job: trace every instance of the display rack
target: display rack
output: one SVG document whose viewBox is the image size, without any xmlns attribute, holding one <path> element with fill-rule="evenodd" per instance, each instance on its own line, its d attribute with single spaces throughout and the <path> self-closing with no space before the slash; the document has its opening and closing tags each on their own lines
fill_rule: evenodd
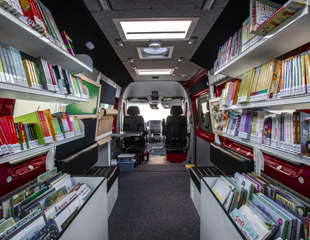
<svg viewBox="0 0 310 240">
<path fill-rule="evenodd" d="M 294 15 L 289 19 L 276 28 L 264 37 L 259 41 L 240 54 L 217 71 L 213 75 L 222 74 L 232 77 L 236 77 L 253 68 L 265 63 L 270 60 L 278 57 L 309 42 L 310 36 L 309 26 L 310 22 L 310 10 L 308 5 Z"/>
<path fill-rule="evenodd" d="M 255 147 L 261 150 L 261 151 L 273 156 L 288 160 L 288 161 L 297 163 L 301 163 L 305 164 L 310 165 L 310 157 L 300 154 L 295 154 L 291 152 L 287 152 L 282 149 L 270 146 L 264 144 L 241 138 L 224 133 L 223 136 L 233 141 L 249 147 Z"/>
<path fill-rule="evenodd" d="M 17 159 L 25 157 L 29 155 L 35 154 L 35 153 L 43 151 L 72 141 L 82 138 L 85 136 L 85 127 L 83 121 L 79 120 L 81 134 L 68 138 L 66 138 L 62 140 L 50 143 L 33 148 L 21 151 L 21 152 L 5 155 L 0 157 L 0 164 L 6 163 Z"/>
<path fill-rule="evenodd" d="M 271 110 L 283 110 L 292 109 L 290 110 L 298 109 L 309 108 L 310 98 L 310 94 L 307 94 L 303 95 L 299 95 L 277 99 L 273 99 L 262 101 L 248 103 L 238 104 L 230 106 L 224 106 L 220 107 L 220 110 L 231 110 L 249 108 L 257 108 Z"/>
<path fill-rule="evenodd" d="M 85 98 L 77 97 L 70 95 L 66 95 L 46 90 L 42 90 L 34 88 L 18 85 L 7 83 L 0 82 L 0 95 L 2 98 L 15 99 L 29 100 L 33 101 L 48 102 L 63 103 L 67 104 L 79 102 L 88 102 L 89 100 Z"/>
<path fill-rule="evenodd" d="M 69 73 L 73 74 L 81 72 L 85 70 L 92 72 L 92 67 L 79 60 L 78 58 L 73 56 L 52 42 L 29 26 L 22 22 L 12 14 L 0 7 L 0 31 L 1 29 L 0 41 L 5 43 L 21 51 L 34 57 L 40 57 L 46 59 L 49 64 L 55 65 L 59 65 L 63 68 L 68 70 Z"/>
</svg>

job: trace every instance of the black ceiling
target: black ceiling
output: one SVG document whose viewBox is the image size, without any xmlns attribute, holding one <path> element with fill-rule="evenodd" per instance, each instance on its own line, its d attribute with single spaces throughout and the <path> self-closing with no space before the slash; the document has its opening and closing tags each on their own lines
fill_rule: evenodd
<svg viewBox="0 0 310 240">
<path fill-rule="evenodd" d="M 93 64 L 96 69 L 115 82 L 120 86 L 124 86 L 133 81 L 133 80 L 122 62 L 99 27 L 82 0 L 41 0 L 51 11 L 60 31 L 66 31 L 67 35 L 73 40 L 74 49 L 75 53 L 89 55 L 93 60 Z M 242 22 L 249 16 L 249 0 L 231 0 L 211 29 L 194 55 L 190 60 L 200 66 L 207 69 L 211 69 L 216 59 L 219 47 L 242 26 Z M 89 50 L 84 44 L 90 40 L 95 46 L 95 50 Z M 274 2 L 284 4 L 286 0 L 274 0 Z"/>
</svg>

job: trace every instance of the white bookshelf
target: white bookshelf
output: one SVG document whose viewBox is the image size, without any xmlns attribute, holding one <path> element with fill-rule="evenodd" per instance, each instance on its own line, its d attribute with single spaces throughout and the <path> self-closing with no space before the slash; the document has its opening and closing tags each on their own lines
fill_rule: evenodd
<svg viewBox="0 0 310 240">
<path fill-rule="evenodd" d="M 220 107 L 220 110 L 232 110 L 248 108 L 257 108 L 269 110 L 289 110 L 310 108 L 310 94 L 305 94 L 303 95 L 299 95 L 288 97 L 277 99 L 273 99 L 255 102 L 247 103 L 242 103 L 230 106 L 224 106 Z"/>
<path fill-rule="evenodd" d="M 15 99 L 29 100 L 33 101 L 48 102 L 63 103 L 67 104 L 79 102 L 88 102 L 89 100 L 84 98 L 78 97 L 71 95 L 66 95 L 46 90 L 42 90 L 34 88 L 19 85 L 8 83 L 0 82 L 0 95 L 2 98 Z"/>
<path fill-rule="evenodd" d="M 218 70 L 213 75 L 222 74 L 232 77 L 236 77 L 253 68 L 265 63 L 270 60 L 278 57 L 309 42 L 310 36 L 309 25 L 310 27 L 310 11 L 309 6 L 306 6 L 286 21 L 272 31 L 256 43 L 246 50 L 242 52 L 236 57 Z"/>
<path fill-rule="evenodd" d="M 250 140 L 248 140 L 227 134 L 223 133 L 223 136 L 237 143 L 251 147 L 255 147 L 261 150 L 261 151 L 273 156 L 279 157 L 286 160 L 297 163 L 303 163 L 309 165 L 310 165 L 310 157 L 300 154 L 295 154 L 291 152 L 287 152 L 282 149 L 274 147 L 269 146 L 264 144 L 255 142 Z"/>
<path fill-rule="evenodd" d="M 21 152 L 10 154 L 5 155 L 0 157 L 0 164 L 6 163 L 11 161 L 26 157 L 35 153 L 44 151 L 57 146 L 82 138 L 85 136 L 85 128 L 84 124 L 80 119 L 79 121 L 81 132 L 81 134 L 75 136 L 69 137 L 71 138 L 66 138 L 62 140 L 50 143 L 33 148 L 21 151 Z"/>
<path fill-rule="evenodd" d="M 39 33 L 29 26 L 22 22 L 12 14 L 0 7 L 0 41 L 5 43 L 21 51 L 34 57 L 41 57 L 46 59 L 49 64 L 55 65 L 59 65 L 63 68 L 67 69 L 69 73 L 73 74 L 82 72 L 85 70 L 92 72 L 92 67 L 90 64 L 86 64 L 77 58 L 50 41 L 46 37 Z"/>
</svg>

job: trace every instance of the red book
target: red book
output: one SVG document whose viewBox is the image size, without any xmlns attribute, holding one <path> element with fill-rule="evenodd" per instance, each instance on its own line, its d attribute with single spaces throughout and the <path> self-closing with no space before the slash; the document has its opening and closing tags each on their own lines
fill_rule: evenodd
<svg viewBox="0 0 310 240">
<path fill-rule="evenodd" d="M 40 122 L 44 137 L 48 137 L 50 136 L 47 125 L 44 115 L 43 111 L 37 111 Z"/>
<path fill-rule="evenodd" d="M 7 140 L 8 140 L 9 145 L 10 144 L 15 144 L 15 139 L 13 137 L 12 133 L 12 129 L 10 127 L 9 123 L 5 117 L 1 117 L 0 119 L 0 123 L 1 125 Z"/>
<path fill-rule="evenodd" d="M 16 143 L 19 144 L 18 135 L 16 131 L 14 120 L 12 116 L 8 116 L 4 117 L 6 118 L 9 124 L 11 129 L 12 129 L 12 132 L 11 133 L 14 139 L 15 143 L 16 145 Z"/>
<path fill-rule="evenodd" d="M 55 78 L 53 73 L 51 64 L 48 64 L 49 71 L 52 79 L 53 85 L 57 86 L 56 85 L 56 83 Z"/>
<path fill-rule="evenodd" d="M 25 132 L 24 133 L 23 123 L 21 122 L 17 123 L 19 124 L 20 131 L 21 133 L 22 143 L 26 143 Z"/>
</svg>

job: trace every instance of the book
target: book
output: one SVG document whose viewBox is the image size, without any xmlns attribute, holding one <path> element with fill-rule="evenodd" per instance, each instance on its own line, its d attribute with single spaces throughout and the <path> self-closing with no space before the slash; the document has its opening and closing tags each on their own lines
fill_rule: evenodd
<svg viewBox="0 0 310 240">
<path fill-rule="evenodd" d="M 40 58 L 40 57 L 35 59 L 36 66 L 37 66 L 39 70 L 39 74 L 42 85 L 44 89 L 52 91 L 55 91 L 54 83 L 53 83 L 49 68 L 48 69 L 48 64 L 46 60 L 47 59 Z"/>
<path fill-rule="evenodd" d="M 289 0 L 275 12 L 256 27 L 251 33 L 254 34 L 263 36 L 267 34 L 280 25 L 285 21 L 288 19 L 301 9 L 307 4 L 306 1 L 302 0 Z"/>
<path fill-rule="evenodd" d="M 257 239 L 258 235 L 256 231 L 254 230 L 250 224 L 237 208 L 230 213 L 230 215 L 233 220 L 246 238 L 247 239 L 253 240 Z"/>
<path fill-rule="evenodd" d="M 215 195 L 221 203 L 223 205 L 229 195 L 231 191 L 229 187 L 219 178 L 216 182 L 212 190 Z"/>
</svg>

